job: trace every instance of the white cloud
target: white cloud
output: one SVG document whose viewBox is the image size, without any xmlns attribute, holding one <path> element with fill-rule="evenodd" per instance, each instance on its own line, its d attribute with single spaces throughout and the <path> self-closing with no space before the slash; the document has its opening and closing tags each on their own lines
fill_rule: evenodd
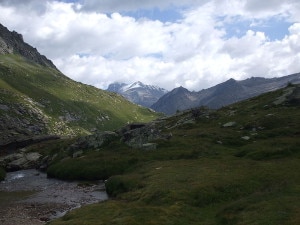
<svg viewBox="0 0 300 225">
<path fill-rule="evenodd" d="M 186 0 L 146 1 L 129 0 L 125 1 L 107 0 L 96 1 L 86 0 L 79 3 L 67 3 L 55 1 L 47 1 L 29 0 L 26 5 L 23 1 L 16 1 L 0 0 L 0 22 L 4 25 L 23 34 L 25 40 L 35 47 L 42 53 L 54 61 L 58 68 L 73 79 L 102 88 L 106 88 L 108 84 L 115 81 L 130 82 L 138 80 L 150 84 L 154 84 L 169 89 L 181 85 L 192 90 L 198 90 L 212 86 L 231 78 L 242 79 L 252 76 L 264 76 L 269 77 L 286 75 L 300 71 L 299 61 L 300 55 L 300 22 L 299 17 L 300 7 L 298 2 L 294 0 L 288 0 L 282 1 L 272 0 L 272 4 L 258 4 L 259 1 L 248 1 L 244 0 L 234 1 L 201 0 L 197 1 Z M 271 41 L 266 33 L 249 29 L 238 37 L 229 35 L 225 27 L 241 20 L 264 24 L 264 20 L 279 17 L 292 23 L 286 36 L 280 40 Z M 167 7 L 174 4 L 192 6 L 181 10 L 182 19 L 172 22 L 165 22 L 142 19 L 138 20 L 121 14 L 121 10 L 135 10 L 140 8 Z"/>
</svg>

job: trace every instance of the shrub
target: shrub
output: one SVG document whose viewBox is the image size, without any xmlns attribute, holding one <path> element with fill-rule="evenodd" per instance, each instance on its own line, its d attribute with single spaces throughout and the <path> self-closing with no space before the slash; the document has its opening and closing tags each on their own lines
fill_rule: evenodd
<svg viewBox="0 0 300 225">
<path fill-rule="evenodd" d="M 106 183 L 106 190 L 108 194 L 112 197 L 115 197 L 119 195 L 120 194 L 137 189 L 143 187 L 143 186 L 139 181 L 138 179 L 131 178 L 119 176 L 114 176 L 110 178 L 109 178 L 107 182 Z"/>
</svg>

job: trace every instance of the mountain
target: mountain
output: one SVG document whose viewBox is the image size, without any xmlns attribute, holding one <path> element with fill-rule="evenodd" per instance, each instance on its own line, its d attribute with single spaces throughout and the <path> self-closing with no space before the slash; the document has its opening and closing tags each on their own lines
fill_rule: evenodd
<svg viewBox="0 0 300 225">
<path fill-rule="evenodd" d="M 152 109 L 157 110 L 161 112 L 163 112 L 167 114 L 172 114 L 172 112 L 181 111 L 192 107 L 197 105 L 197 98 L 195 98 L 194 93 L 182 87 L 179 87 L 174 89 L 170 92 L 161 97 L 158 102 L 151 106 Z M 159 108 L 155 107 L 159 105 Z"/>
<path fill-rule="evenodd" d="M 131 84 L 121 83 L 115 82 L 117 83 L 113 83 L 108 86 L 107 91 L 115 92 L 120 94 L 130 101 L 137 104 L 147 107 L 149 107 L 155 103 L 162 96 L 168 92 L 168 91 L 162 88 L 155 86 L 143 84 L 142 82 L 138 81 Z"/>
<path fill-rule="evenodd" d="M 186 89 L 182 90 L 184 88 L 179 88 L 181 91 L 177 88 L 167 94 L 163 96 L 155 103 L 150 107 L 158 112 L 162 112 L 169 115 L 173 114 L 180 110 L 180 111 L 200 106 L 206 106 L 210 108 L 215 109 L 249 98 L 255 96 L 271 91 L 276 90 L 285 86 L 289 83 L 300 83 L 300 73 L 295 74 L 278 78 L 269 78 L 253 77 L 245 80 L 239 81 L 232 79 L 227 80 L 227 81 L 210 88 L 202 90 L 198 92 L 191 92 Z"/>
<path fill-rule="evenodd" d="M 11 32 L 1 24 L 0 44 L 0 146 L 8 144 L 11 142 L 21 142 L 36 136 L 47 135 L 71 136 L 83 134 L 88 134 L 92 131 L 97 130 L 111 130 L 116 129 L 126 123 L 131 122 L 145 122 L 154 119 L 157 115 L 150 110 L 134 104 L 128 101 L 120 95 L 98 89 L 94 87 L 73 81 L 60 72 L 51 61 L 44 56 L 40 55 L 37 50 L 24 42 L 21 34 L 15 32 Z"/>
</svg>

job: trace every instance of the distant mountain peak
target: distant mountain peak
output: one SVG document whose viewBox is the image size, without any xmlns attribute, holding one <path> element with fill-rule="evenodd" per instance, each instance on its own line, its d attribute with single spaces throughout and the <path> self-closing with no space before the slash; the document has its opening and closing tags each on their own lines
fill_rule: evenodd
<svg viewBox="0 0 300 225">
<path fill-rule="evenodd" d="M 23 37 L 23 36 L 15 31 L 9 31 L 6 27 L 1 24 L 0 25 L 0 55 L 3 54 L 18 54 L 22 56 L 28 60 L 36 63 L 43 66 L 53 68 L 57 70 L 56 66 L 54 65 L 52 61 L 48 59 L 44 56 L 39 53 L 36 48 L 34 48 L 28 44 L 24 42 Z"/>
<path fill-rule="evenodd" d="M 130 101 L 143 106 L 148 107 L 149 107 L 154 103 L 162 96 L 168 92 L 168 91 L 164 89 L 157 86 L 144 84 L 144 83 L 140 81 L 137 81 L 130 84 L 123 83 L 117 82 L 113 83 L 108 86 L 107 91 L 118 93 L 122 95 Z"/>
<path fill-rule="evenodd" d="M 189 92 L 188 89 L 185 88 L 181 86 L 180 86 L 176 88 L 171 91 L 170 93 L 175 94 L 187 92 Z"/>
</svg>

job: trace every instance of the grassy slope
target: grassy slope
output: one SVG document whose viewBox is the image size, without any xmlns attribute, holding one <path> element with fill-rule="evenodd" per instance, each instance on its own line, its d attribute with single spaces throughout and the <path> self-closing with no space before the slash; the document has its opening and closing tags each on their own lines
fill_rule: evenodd
<svg viewBox="0 0 300 225">
<path fill-rule="evenodd" d="M 30 63 L 21 57 L 14 55 L 0 55 L 0 87 L 1 93 L 0 100 L 0 104 L 19 103 L 26 105 L 33 99 L 34 108 L 38 108 L 43 113 L 50 118 L 49 128 L 51 133 L 66 134 L 83 134 L 94 128 L 101 130 L 110 130 L 118 128 L 127 122 L 141 121 L 146 122 L 154 119 L 157 115 L 147 109 L 134 105 L 118 95 L 100 90 L 90 86 L 73 81 L 56 70 Z M 70 114 L 78 120 L 64 123 L 58 118 L 67 114 Z M 57 128 L 61 122 L 63 123 L 58 130 Z"/>
<path fill-rule="evenodd" d="M 67 178 L 70 173 L 81 178 L 100 178 L 102 177 L 87 177 L 87 174 L 102 174 L 103 178 L 111 176 L 106 184 L 108 193 L 114 198 L 109 201 L 84 207 L 71 212 L 62 218 L 50 223 L 52 225 L 87 224 L 85 225 L 120 224 L 179 224 L 255 224 L 264 225 L 300 224 L 300 140 L 299 136 L 300 124 L 300 106 L 286 105 L 275 106 L 271 103 L 278 97 L 282 95 L 282 91 L 276 91 L 221 109 L 214 113 L 210 113 L 209 117 L 198 117 L 196 124 L 188 124 L 169 129 L 165 128 L 165 132 L 172 132 L 173 136 L 169 141 L 159 141 L 158 150 L 144 152 L 137 150 L 129 149 L 116 141 L 97 152 L 91 151 L 84 157 L 58 163 L 51 168 L 65 172 L 59 176 Z M 184 115 L 169 118 L 163 127 L 170 127 L 178 122 Z M 234 120 L 237 126 L 225 128 L 221 125 Z M 249 136 L 251 140 L 243 140 L 243 136 Z"/>
</svg>

